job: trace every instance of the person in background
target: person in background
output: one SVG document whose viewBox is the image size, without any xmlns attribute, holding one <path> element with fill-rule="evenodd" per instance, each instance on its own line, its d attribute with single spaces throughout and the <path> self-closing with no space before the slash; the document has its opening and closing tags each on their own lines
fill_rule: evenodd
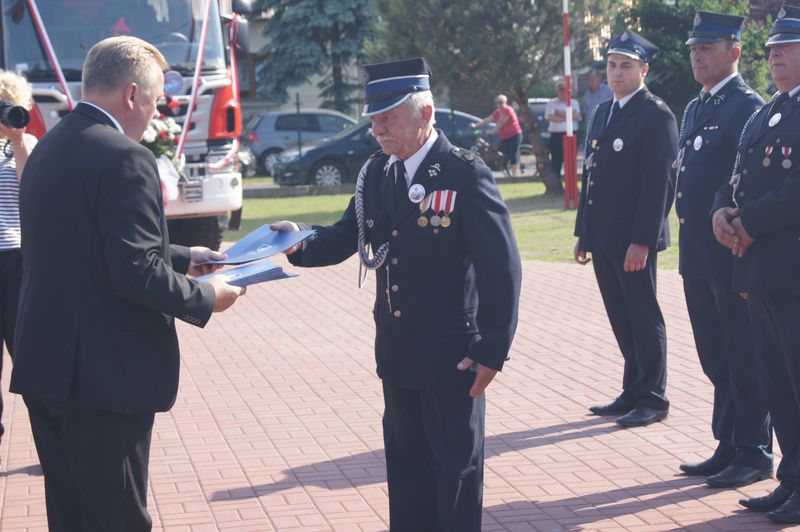
<svg viewBox="0 0 800 532">
<path fill-rule="evenodd" d="M 556 83 L 556 87 L 557 97 L 550 100 L 547 104 L 545 110 L 545 117 L 549 122 L 548 129 L 550 133 L 549 146 L 551 157 L 551 163 L 553 170 L 557 176 L 561 175 L 562 166 L 564 161 L 563 142 L 564 137 L 567 131 L 567 114 L 566 105 L 567 101 L 566 90 L 566 83 L 562 80 Z M 577 100 L 573 99 L 571 101 L 573 113 L 573 133 L 577 135 L 578 122 L 581 120 L 581 110 Z"/>
<path fill-rule="evenodd" d="M 470 128 L 474 129 L 482 127 L 491 122 L 495 123 L 500 139 L 498 149 L 506 156 L 511 167 L 511 176 L 518 176 L 520 168 L 519 159 L 519 150 L 522 138 L 522 130 L 515 110 L 507 102 L 507 97 L 501 93 L 495 99 L 495 104 L 497 108 L 493 113 L 477 123 L 470 124 Z"/>
<path fill-rule="evenodd" d="M 19 181 L 29 154 L 36 143 L 35 137 L 25 133 L 25 128 L 15 129 L 0 122 L 0 377 L 3 365 L 2 345 L 4 342 L 9 355 L 13 356 L 14 336 L 20 287 L 22 275 L 21 234 L 19 215 Z M 0 70 L 0 100 L 5 104 L 31 109 L 33 103 L 31 87 L 26 79 L 12 72 Z M 2 394 L 0 391 L 0 439 L 5 431 L 2 422 L 3 405 Z"/>
<path fill-rule="evenodd" d="M 612 98 L 613 94 L 611 90 L 606 83 L 602 82 L 600 76 L 596 70 L 590 69 L 586 76 L 586 81 L 588 86 L 583 96 L 584 107 L 583 111 L 585 116 L 590 116 L 591 114 L 599 104 Z"/>
</svg>

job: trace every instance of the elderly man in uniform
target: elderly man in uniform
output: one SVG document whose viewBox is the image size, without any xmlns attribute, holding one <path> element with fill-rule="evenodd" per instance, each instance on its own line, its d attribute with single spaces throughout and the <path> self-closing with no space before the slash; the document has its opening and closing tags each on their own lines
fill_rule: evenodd
<svg viewBox="0 0 800 532">
<path fill-rule="evenodd" d="M 301 266 L 321 266 L 339 263 L 357 252 L 362 267 L 376 271 L 376 298 L 375 305 L 377 373 L 383 382 L 385 406 L 383 422 L 390 509 L 390 527 L 393 532 L 441 531 L 478 532 L 481 527 L 485 401 L 483 392 L 506 359 L 516 327 L 521 274 L 520 260 L 506 207 L 487 166 L 470 152 L 452 146 L 441 131 L 433 129 L 434 106 L 429 83 L 430 71 L 422 58 L 366 66 L 365 109 L 382 150 L 367 160 L 358 177 L 356 192 L 341 219 L 330 227 L 315 227 L 317 238 L 304 242 L 301 249 L 288 251 L 291 263 Z M 272 225 L 276 230 L 298 230 L 294 222 L 279 222 Z M 370 258 L 365 245 L 371 245 L 374 255 Z"/>
<path fill-rule="evenodd" d="M 752 321 L 754 343 L 771 417 L 783 456 L 777 474 L 779 485 L 767 496 L 740 500 L 746 508 L 767 513 L 770 519 L 784 523 L 800 523 L 800 369 L 800 156 L 800 127 L 800 6 L 783 6 L 777 16 L 767 42 L 771 75 L 779 91 L 771 101 L 750 118 L 741 136 L 734 170 L 729 185 L 717 192 L 712 219 L 713 229 L 718 240 L 736 255 L 733 273 L 733 288 L 747 299 Z"/>
<path fill-rule="evenodd" d="M 698 463 L 681 465 L 680 469 L 689 475 L 705 476 L 708 485 L 725 488 L 738 487 L 772 476 L 772 446 L 770 421 L 756 363 L 747 304 L 732 289 L 733 258 L 729 250 L 716 241 L 709 223 L 709 214 L 716 192 L 728 182 L 742 129 L 748 118 L 764 104 L 763 99 L 746 84 L 738 73 L 742 17 L 699 11 L 688 39 L 691 64 L 695 79 L 704 86 L 699 96 L 688 103 L 683 116 L 679 141 L 679 154 L 675 164 L 678 174 L 675 205 L 680 224 L 680 272 L 683 277 L 684 291 L 698 354 L 704 372 L 714 386 L 714 406 L 712 418 L 712 433 L 718 444 L 713 456 Z"/>
<path fill-rule="evenodd" d="M 623 427 L 642 426 L 663 420 L 667 416 L 669 404 L 666 394 L 666 334 L 664 321 L 656 297 L 656 274 L 657 252 L 666 248 L 669 240 L 666 216 L 671 205 L 674 186 L 672 166 L 676 154 L 677 130 L 675 117 L 663 101 L 650 93 L 644 84 L 649 65 L 659 52 L 658 48 L 641 36 L 628 29 L 610 43 L 607 55 L 607 78 L 614 94 L 613 99 L 599 105 L 590 120 L 585 151 L 585 167 L 575 230 L 578 239 L 574 251 L 575 260 L 581 265 L 590 262 L 587 253 L 591 252 L 597 281 L 611 325 L 624 359 L 622 393 L 610 404 L 590 407 L 594 415 L 621 416 L 615 421 Z"/>
</svg>

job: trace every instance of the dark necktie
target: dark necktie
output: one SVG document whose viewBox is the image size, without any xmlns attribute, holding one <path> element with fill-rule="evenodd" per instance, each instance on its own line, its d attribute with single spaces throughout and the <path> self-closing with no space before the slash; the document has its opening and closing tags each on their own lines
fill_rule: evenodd
<svg viewBox="0 0 800 532">
<path fill-rule="evenodd" d="M 703 106 L 711 97 L 710 93 L 703 91 L 700 92 L 698 104 L 695 108 L 695 114 L 694 112 L 695 119 L 699 115 Z"/>
<path fill-rule="evenodd" d="M 782 93 L 773 99 L 773 100 L 770 104 L 770 109 L 768 115 L 769 119 L 778 112 L 782 106 L 790 97 L 789 93 L 788 92 Z"/>
<path fill-rule="evenodd" d="M 609 113 L 608 119 L 606 125 L 607 126 L 611 123 L 615 116 L 617 116 L 621 108 L 618 101 L 614 101 Z"/>
<path fill-rule="evenodd" d="M 397 160 L 394 164 L 394 199 L 396 208 L 398 208 L 405 203 L 407 199 L 408 189 L 405 176 L 405 168 L 403 160 Z"/>
</svg>

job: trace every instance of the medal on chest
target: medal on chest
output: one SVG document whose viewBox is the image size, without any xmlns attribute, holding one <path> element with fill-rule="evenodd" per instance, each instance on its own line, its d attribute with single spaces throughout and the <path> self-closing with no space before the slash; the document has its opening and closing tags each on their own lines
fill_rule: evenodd
<svg viewBox="0 0 800 532">
<path fill-rule="evenodd" d="M 771 157 L 770 157 L 773 151 L 774 147 L 772 146 L 766 146 L 764 151 L 765 155 L 764 160 L 763 158 L 762 164 L 765 168 L 770 166 L 771 162 Z"/>
<path fill-rule="evenodd" d="M 792 162 L 790 158 L 793 148 L 784 146 L 781 150 L 784 158 L 781 164 L 783 168 L 789 170 L 792 166 Z"/>
<path fill-rule="evenodd" d="M 425 214 L 430 208 L 432 200 L 432 193 L 423 199 L 420 203 L 420 215 L 417 220 L 418 227 L 425 228 L 428 224 L 428 219 Z"/>
</svg>

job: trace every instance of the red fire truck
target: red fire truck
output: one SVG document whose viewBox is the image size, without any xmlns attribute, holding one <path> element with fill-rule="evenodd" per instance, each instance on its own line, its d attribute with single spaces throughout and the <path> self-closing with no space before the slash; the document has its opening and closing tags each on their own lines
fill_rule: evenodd
<svg viewBox="0 0 800 532">
<path fill-rule="evenodd" d="M 242 0 L 0 0 L 2 47 L 0 67 L 25 75 L 33 86 L 35 104 L 28 131 L 40 136 L 69 111 L 81 95 L 81 69 L 87 52 L 97 42 L 112 35 L 133 35 L 154 44 L 171 63 L 164 86 L 172 102 L 159 108 L 161 112 L 172 117 L 187 131 L 181 147 L 186 161 L 178 186 L 178 196 L 166 204 L 171 241 L 187 245 L 204 245 L 218 249 L 229 214 L 240 209 L 242 202 L 242 182 L 237 154 L 241 129 L 241 114 L 236 73 L 236 59 L 247 55 L 247 23 L 240 15 L 250 13 L 250 2 Z"/>
</svg>

